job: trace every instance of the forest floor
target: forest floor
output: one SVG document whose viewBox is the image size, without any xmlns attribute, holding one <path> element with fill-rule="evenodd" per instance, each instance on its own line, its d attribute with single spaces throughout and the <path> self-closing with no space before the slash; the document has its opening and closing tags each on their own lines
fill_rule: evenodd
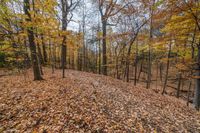
<svg viewBox="0 0 200 133">
<path fill-rule="evenodd" d="M 110 133 L 133 132 L 145 133 L 154 132 L 187 133 L 185 132 L 200 133 L 200 113 L 196 111 L 191 107 L 186 106 L 186 103 L 173 97 L 167 96 L 163 96 L 149 89 L 148 90 L 139 85 L 136 88 L 133 84 L 124 82 L 110 77 L 72 70 L 66 70 L 66 78 L 62 79 L 60 70 L 56 70 L 55 74 L 52 74 L 50 69 L 45 68 L 44 81 L 32 81 L 32 75 L 30 70 L 27 75 L 0 76 L 0 132 L 39 132 L 43 133 L 52 132 L 67 132 L 71 133 L 75 132 L 79 133 L 83 132 L 102 133 L 106 132 Z"/>
</svg>

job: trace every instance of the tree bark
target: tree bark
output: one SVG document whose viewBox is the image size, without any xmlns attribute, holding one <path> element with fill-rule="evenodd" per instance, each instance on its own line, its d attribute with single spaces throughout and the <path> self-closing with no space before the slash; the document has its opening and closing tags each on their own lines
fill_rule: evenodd
<svg viewBox="0 0 200 133">
<path fill-rule="evenodd" d="M 153 8 L 155 1 L 155 0 L 153 2 L 153 4 L 150 8 L 151 17 L 150 22 L 150 26 L 149 39 L 149 43 L 148 48 L 149 46 L 148 55 L 148 71 L 147 80 L 147 84 L 146 88 L 149 89 L 150 88 L 151 80 L 151 66 L 152 68 L 151 55 L 152 51 L 151 47 L 151 43 L 153 36 L 153 15 L 154 11 Z"/>
<path fill-rule="evenodd" d="M 180 94 L 181 81 L 182 75 L 180 71 L 178 74 L 178 81 L 177 92 L 176 97 L 179 98 Z"/>
<path fill-rule="evenodd" d="M 167 64 L 166 73 L 164 85 L 162 93 L 163 96 L 164 94 L 165 92 L 166 94 L 166 90 L 168 78 L 169 65 L 170 61 L 169 63 L 171 51 L 171 43 L 170 41 L 169 47 L 167 59 Z"/>
<path fill-rule="evenodd" d="M 37 44 L 38 54 L 39 59 L 41 64 L 45 63 L 43 61 L 43 59 L 41 49 L 39 44 Z"/>
<path fill-rule="evenodd" d="M 125 71 L 126 77 L 126 82 L 129 82 L 129 76 L 130 62 L 130 57 L 132 45 L 134 41 L 131 41 L 130 45 L 129 46 L 127 55 L 126 60 L 126 67 Z"/>
<path fill-rule="evenodd" d="M 162 81 L 162 76 L 163 72 L 162 74 L 163 66 L 162 62 L 160 62 L 159 70 L 160 78 L 161 83 L 163 80 Z"/>
<path fill-rule="evenodd" d="M 35 42 L 34 37 L 33 27 L 29 27 L 27 30 L 28 34 L 29 46 L 30 44 L 31 57 L 33 69 L 34 76 L 34 80 L 41 80 L 43 79 L 40 72 L 38 60 L 36 50 L 36 46 Z M 29 16 L 26 19 L 27 22 L 31 22 L 31 16 L 29 12 L 30 10 L 30 5 L 29 0 L 24 0 L 24 11 L 25 15 Z"/>
<path fill-rule="evenodd" d="M 38 56 L 38 63 L 40 70 L 42 76 L 43 74 L 42 66 L 43 62 L 43 59 L 40 46 L 38 42 L 37 44 Z M 37 38 L 37 35 L 36 36 Z"/>
<path fill-rule="evenodd" d="M 62 45 L 61 52 L 61 61 L 62 73 L 62 77 L 65 78 L 65 72 L 66 58 L 66 45 Z"/>
<path fill-rule="evenodd" d="M 137 40 L 136 47 L 136 51 L 135 64 L 135 69 L 134 73 L 135 71 L 134 76 L 134 84 L 136 87 L 137 81 L 137 73 L 138 59 L 138 42 Z"/>
<path fill-rule="evenodd" d="M 197 63 L 197 68 L 196 77 L 197 75 L 196 84 L 195 91 L 194 100 L 194 104 L 196 109 L 199 110 L 200 106 L 200 77 L 199 79 L 200 75 L 200 44 L 198 47 L 198 55 L 197 59 L 198 65 Z"/>
<path fill-rule="evenodd" d="M 82 17 L 82 27 L 83 39 L 83 43 L 82 41 L 83 45 L 83 61 L 82 59 L 83 63 L 83 68 L 82 66 L 83 70 L 83 71 L 87 71 L 88 67 L 87 69 L 87 60 L 86 51 L 87 49 L 85 41 L 85 4 L 83 4 L 83 10 L 82 14 L 83 12 Z M 85 2 L 84 0 L 83 2 Z"/>
<path fill-rule="evenodd" d="M 191 79 L 190 82 L 188 89 L 187 100 L 187 106 L 189 106 L 190 98 L 190 94 L 192 83 Z"/>
<path fill-rule="evenodd" d="M 102 28 L 103 34 L 102 49 L 102 54 L 103 52 L 102 61 L 102 73 L 105 75 L 107 75 L 107 57 L 106 52 L 107 54 L 106 41 L 106 37 L 107 33 L 106 28 L 107 24 L 107 20 L 102 20 Z"/>
<path fill-rule="evenodd" d="M 141 60 L 140 70 L 138 75 L 138 79 L 137 79 L 139 83 L 140 76 L 142 71 L 143 71 L 143 67 L 144 57 L 144 52 L 142 52 L 142 60 L 141 58 L 142 62 Z"/>
<path fill-rule="evenodd" d="M 98 41 L 98 47 L 99 45 L 98 50 L 99 54 L 98 57 L 99 55 L 98 59 L 99 57 L 98 64 L 98 73 L 101 74 L 101 47 L 100 38 Z"/>
<path fill-rule="evenodd" d="M 42 45 L 43 53 L 43 57 L 44 59 L 43 58 L 44 63 L 47 63 L 47 56 L 46 47 L 44 41 L 44 36 L 42 34 L 41 38 L 42 40 Z"/>
</svg>

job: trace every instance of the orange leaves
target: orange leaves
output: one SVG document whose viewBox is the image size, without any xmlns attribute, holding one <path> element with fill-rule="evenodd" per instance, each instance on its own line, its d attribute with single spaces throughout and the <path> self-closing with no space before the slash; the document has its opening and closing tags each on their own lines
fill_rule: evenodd
<svg viewBox="0 0 200 133">
<path fill-rule="evenodd" d="M 153 92 L 152 90 L 147 90 L 140 86 L 136 87 L 129 83 L 125 83 L 122 81 L 108 77 L 101 76 L 89 73 L 70 70 L 67 70 L 65 79 L 59 78 L 61 73 L 57 70 L 53 77 L 50 69 L 46 68 L 44 70 L 46 80 L 36 82 L 31 80 L 31 77 L 24 81 L 23 75 L 16 75 L 1 77 L 0 92 L 0 111 L 1 115 L 0 128 L 1 132 L 17 131 L 22 132 L 142 132 L 153 132 L 172 132 L 176 131 L 195 132 L 199 132 L 199 113 L 183 104 L 181 101 L 172 97 L 162 96 Z M 30 71 L 26 74 L 30 75 Z"/>
<path fill-rule="evenodd" d="M 181 71 L 188 70 L 188 67 L 182 63 L 179 63 L 175 65 L 177 69 Z"/>
</svg>

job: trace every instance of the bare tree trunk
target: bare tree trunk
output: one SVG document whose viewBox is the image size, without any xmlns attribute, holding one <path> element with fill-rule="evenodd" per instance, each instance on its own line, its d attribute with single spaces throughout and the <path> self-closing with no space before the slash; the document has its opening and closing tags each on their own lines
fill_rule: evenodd
<svg viewBox="0 0 200 133">
<path fill-rule="evenodd" d="M 163 66 L 162 62 L 160 62 L 159 72 L 160 74 L 160 80 L 162 83 L 162 76 L 163 72 L 162 74 Z"/>
<path fill-rule="evenodd" d="M 54 72 L 54 57 L 52 48 L 52 44 L 50 40 L 49 43 L 49 50 L 50 54 L 49 52 L 50 56 L 50 61 L 52 69 L 52 75 Z"/>
<path fill-rule="evenodd" d="M 41 50 L 39 43 L 36 43 L 38 55 L 38 63 L 41 75 L 43 75 L 42 64 L 44 64 Z M 38 38 L 37 32 L 36 34 L 36 38 Z"/>
<path fill-rule="evenodd" d="M 55 42 L 52 49 L 53 53 L 52 55 L 53 65 L 53 73 L 54 73 L 56 66 L 56 49 Z"/>
<path fill-rule="evenodd" d="M 28 39 L 30 44 L 31 58 L 33 67 L 34 79 L 35 80 L 41 80 L 43 79 L 40 72 L 38 61 L 36 50 L 36 46 L 35 42 L 34 37 L 33 27 L 31 27 L 27 29 L 28 35 Z M 29 12 L 30 10 L 30 5 L 29 0 L 24 0 L 24 11 L 26 16 L 27 14 L 28 18 L 26 18 L 27 23 L 28 22 L 31 22 L 31 16 Z"/>
<path fill-rule="evenodd" d="M 190 83 L 188 89 L 187 102 L 187 106 L 189 106 L 190 98 L 190 93 L 192 84 L 192 80 L 190 80 Z"/>
<path fill-rule="evenodd" d="M 195 93 L 194 100 L 194 104 L 196 109 L 199 110 L 200 106 L 200 77 L 199 79 L 200 75 L 200 43 L 198 47 L 198 51 L 197 62 L 198 62 L 197 67 L 196 77 L 197 76 L 196 82 Z"/>
<path fill-rule="evenodd" d="M 61 56 L 62 47 L 61 49 L 62 45 L 57 48 L 59 49 L 57 55 L 58 60 L 57 58 L 58 62 L 58 68 L 62 68 L 62 64 L 61 61 L 62 63 L 61 59 L 62 61 Z"/>
<path fill-rule="evenodd" d="M 158 77 L 159 65 L 157 64 L 159 64 L 157 60 L 156 63 L 156 90 L 158 86 Z"/>
<path fill-rule="evenodd" d="M 45 63 L 43 61 L 43 59 L 41 49 L 39 44 L 37 44 L 38 54 L 39 59 L 41 64 Z"/>
<path fill-rule="evenodd" d="M 154 14 L 153 8 L 155 1 L 155 0 L 153 2 L 153 4 L 150 8 L 151 15 L 150 24 L 149 40 L 149 44 L 148 47 L 149 45 L 148 56 L 148 71 L 147 80 L 147 84 L 146 88 L 149 89 L 150 88 L 151 80 L 151 74 L 152 60 L 151 62 L 152 58 L 151 60 L 151 54 L 152 50 L 151 47 L 151 43 L 153 36 L 152 32 L 153 30 L 153 12 Z"/>
<path fill-rule="evenodd" d="M 129 75 L 130 63 L 129 59 L 127 59 L 128 61 L 126 63 L 126 68 L 125 72 L 126 76 L 126 82 L 129 82 Z"/>
<path fill-rule="evenodd" d="M 195 53 L 195 47 L 194 46 L 196 34 L 196 28 L 195 28 L 193 37 L 192 38 L 191 49 L 192 53 L 191 54 L 191 58 L 194 59 Z"/>
<path fill-rule="evenodd" d="M 62 31 L 66 31 L 67 29 L 68 22 L 67 17 L 67 16 L 69 12 L 70 6 L 67 0 L 61 0 L 61 4 L 62 8 L 61 7 L 62 11 Z M 62 73 L 62 77 L 65 78 L 65 73 L 66 57 L 66 49 L 67 51 L 66 44 L 67 38 L 65 34 L 63 37 L 63 38 L 61 50 L 61 61 Z"/>
<path fill-rule="evenodd" d="M 107 24 L 107 20 L 104 20 L 103 18 L 102 23 L 102 28 L 103 34 L 102 49 L 102 54 L 103 54 L 102 58 L 103 56 L 102 61 L 102 73 L 105 75 L 107 75 L 107 55 L 106 40 L 107 33 L 106 28 Z"/>
<path fill-rule="evenodd" d="M 178 81 L 177 92 L 176 97 L 179 98 L 180 94 L 181 81 L 182 75 L 180 71 L 178 74 Z"/>
<path fill-rule="evenodd" d="M 122 58 L 121 59 L 119 68 L 121 68 L 121 73 L 120 77 L 121 79 L 125 79 L 125 73 L 124 76 L 122 72 L 124 71 L 122 70 L 126 71 L 124 69 L 126 68 L 123 68 L 123 66 L 125 62 L 124 63 L 125 57 L 125 49 L 123 49 L 122 52 Z"/>
<path fill-rule="evenodd" d="M 120 79 L 119 70 L 119 57 L 117 55 L 116 60 L 116 78 L 119 79 Z"/>
<path fill-rule="evenodd" d="M 75 61 L 74 57 L 75 59 L 74 54 L 74 50 L 72 53 L 72 69 L 75 69 L 75 63 L 73 62 Z"/>
<path fill-rule="evenodd" d="M 96 57 L 95 61 L 95 65 L 96 69 L 95 67 L 95 73 L 98 73 L 98 43 L 96 43 L 95 48 L 95 59 Z"/>
<path fill-rule="evenodd" d="M 99 48 L 98 46 L 99 52 L 98 50 L 99 54 L 98 57 L 99 55 L 98 59 L 99 58 L 98 62 L 99 61 L 98 63 L 99 67 L 98 65 L 99 70 L 98 68 L 98 73 L 101 74 L 101 47 L 100 38 L 98 41 L 99 45 L 98 43 Z"/>
<path fill-rule="evenodd" d="M 41 75 L 43 75 L 42 65 L 43 63 L 43 59 L 40 46 L 41 45 L 37 44 L 38 54 L 38 63 L 40 70 Z"/>
<path fill-rule="evenodd" d="M 166 94 L 166 90 L 168 78 L 169 65 L 170 61 L 169 63 L 171 51 L 171 43 L 170 41 L 169 47 L 167 59 L 167 64 L 166 73 L 164 85 L 162 93 L 163 96 L 164 94 L 165 92 Z"/>
<path fill-rule="evenodd" d="M 77 65 L 79 66 L 77 67 L 80 72 L 82 69 L 82 62 L 81 64 L 82 60 L 81 58 L 82 58 L 81 54 L 81 50 L 79 48 L 78 53 L 78 60 L 77 58 L 78 62 Z"/>
<path fill-rule="evenodd" d="M 83 2 L 83 10 L 82 14 L 83 12 L 82 17 L 82 27 L 83 39 L 83 43 L 82 41 L 83 45 L 83 61 L 82 59 L 83 63 L 83 71 L 87 71 L 87 60 L 86 53 L 87 55 L 86 51 L 87 47 L 86 49 L 85 36 L 85 1 L 83 0 L 84 4 Z"/>
<path fill-rule="evenodd" d="M 149 43 L 148 59 L 148 69 L 147 80 L 147 84 L 146 88 L 149 89 L 150 88 L 151 78 L 151 47 Z"/>
<path fill-rule="evenodd" d="M 138 59 L 138 42 L 137 40 L 136 47 L 136 52 L 135 63 L 135 67 L 134 80 L 134 84 L 136 87 L 137 79 L 137 73 Z"/>
<path fill-rule="evenodd" d="M 139 32 L 139 30 L 138 30 L 134 37 L 131 39 L 130 44 L 129 46 L 127 55 L 126 60 L 126 67 L 125 71 L 126 77 L 126 81 L 129 82 L 129 71 L 130 67 L 129 64 L 130 66 L 130 61 L 131 49 L 134 42 Z"/>
<path fill-rule="evenodd" d="M 130 62 L 130 58 L 131 50 L 133 42 L 131 42 L 129 46 L 127 55 L 126 60 L 126 65 L 125 72 L 126 78 L 126 82 L 129 82 L 129 76 Z"/>
<path fill-rule="evenodd" d="M 62 73 L 62 77 L 65 78 L 65 73 L 66 59 L 66 45 L 62 45 L 61 52 L 61 61 Z"/>
<path fill-rule="evenodd" d="M 144 57 L 144 53 L 142 51 L 142 59 L 140 67 L 140 70 L 138 75 L 138 79 L 137 79 L 139 83 L 139 81 L 141 73 L 143 70 L 142 71 L 143 67 Z"/>
<path fill-rule="evenodd" d="M 43 54 L 44 60 L 43 58 L 44 63 L 47 63 L 47 56 L 46 47 L 44 42 L 44 38 L 42 34 L 41 38 L 42 40 L 42 44 Z"/>
</svg>

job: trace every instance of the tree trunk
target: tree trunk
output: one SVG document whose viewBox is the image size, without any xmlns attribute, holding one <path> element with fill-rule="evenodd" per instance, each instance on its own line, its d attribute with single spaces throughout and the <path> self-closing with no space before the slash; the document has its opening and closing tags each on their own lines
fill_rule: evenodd
<svg viewBox="0 0 200 133">
<path fill-rule="evenodd" d="M 152 65 L 151 60 L 151 54 L 152 50 L 151 47 L 151 43 L 153 36 L 153 32 L 152 34 L 153 28 L 153 15 L 154 11 L 153 8 L 155 1 L 155 0 L 153 2 L 153 4 L 150 8 L 151 17 L 150 22 L 150 26 L 149 39 L 149 43 L 148 48 L 149 46 L 148 55 L 148 71 L 147 80 L 147 84 L 146 88 L 149 89 L 150 88 L 151 80 L 151 69 Z"/>
<path fill-rule="evenodd" d="M 39 59 L 41 64 L 43 64 L 43 59 L 41 49 L 39 44 L 37 44 L 38 54 Z"/>
<path fill-rule="evenodd" d="M 29 46 L 30 44 L 31 57 L 33 69 L 34 76 L 34 80 L 41 80 L 43 79 L 40 72 L 38 60 L 36 50 L 36 45 L 34 41 L 35 41 L 34 38 L 34 36 L 33 27 L 31 27 L 27 29 L 28 34 Z M 27 23 L 28 22 L 31 22 L 31 16 L 29 12 L 30 10 L 30 5 L 29 0 L 24 0 L 24 11 L 26 16 L 27 14 L 28 18 L 26 18 Z"/>
<path fill-rule="evenodd" d="M 156 60 L 156 89 L 157 91 L 158 81 L 158 77 L 159 65 L 158 60 Z"/>
<path fill-rule="evenodd" d="M 130 43 L 128 50 L 128 51 L 126 59 L 126 65 L 125 72 L 126 78 L 126 82 L 129 82 L 129 76 L 130 62 L 130 57 L 132 45 L 134 43 Z"/>
<path fill-rule="evenodd" d="M 61 0 L 61 4 L 62 8 L 61 7 L 62 13 L 62 31 L 67 31 L 67 24 L 68 26 L 67 16 L 69 12 L 70 6 L 69 8 L 68 1 L 66 0 Z M 62 77 L 65 78 L 65 72 L 66 58 L 66 54 L 67 56 L 66 52 L 67 48 L 66 46 L 67 36 L 65 35 L 64 34 L 61 48 L 61 61 L 62 73 Z"/>
<path fill-rule="evenodd" d="M 62 73 L 62 77 L 65 78 L 65 72 L 66 58 L 66 45 L 62 45 L 61 52 L 61 61 Z"/>
<path fill-rule="evenodd" d="M 125 72 L 126 76 L 126 82 L 129 82 L 129 75 L 130 63 L 129 59 L 128 57 L 126 64 L 126 68 Z"/>
<path fill-rule="evenodd" d="M 166 94 L 166 90 L 168 78 L 169 65 L 170 61 L 169 63 L 170 58 L 169 60 L 171 52 L 171 43 L 170 41 L 169 48 L 167 59 L 167 64 L 166 73 L 164 85 L 162 93 L 163 96 L 165 92 Z"/>
<path fill-rule="evenodd" d="M 136 51 L 135 64 L 135 69 L 134 73 L 135 71 L 134 76 L 134 84 L 136 87 L 137 79 L 137 73 L 138 59 L 138 41 L 137 39 L 136 47 Z"/>
<path fill-rule="evenodd" d="M 179 98 L 180 94 L 181 81 L 182 76 L 181 71 L 178 75 L 178 81 L 177 92 L 176 97 Z"/>
<path fill-rule="evenodd" d="M 82 59 L 83 63 L 83 71 L 87 71 L 88 67 L 87 69 L 87 64 L 86 51 L 87 47 L 86 49 L 85 36 L 85 5 L 83 5 L 83 9 L 82 14 L 83 12 L 82 17 L 83 17 L 82 20 L 82 27 L 83 39 L 83 43 L 82 41 L 83 45 L 83 61 Z"/>
<path fill-rule="evenodd" d="M 55 60 L 54 59 L 54 55 L 51 41 L 49 39 L 49 49 L 50 61 L 52 69 L 52 75 L 54 72 L 54 68 L 55 68 L 54 64 Z"/>
<path fill-rule="evenodd" d="M 106 43 L 106 37 L 107 33 L 106 28 L 107 24 L 107 20 L 102 20 L 102 28 L 103 34 L 102 49 L 102 54 L 103 52 L 102 61 L 102 73 L 105 75 L 107 75 L 107 57 L 106 52 L 107 54 L 106 50 L 107 52 Z"/>
<path fill-rule="evenodd" d="M 41 74 L 42 76 L 43 74 L 43 70 L 42 69 L 43 59 L 41 49 L 39 44 L 37 43 L 38 57 L 38 62 Z M 36 35 L 36 37 L 37 37 L 37 36 Z"/>
<path fill-rule="evenodd" d="M 198 65 L 197 63 L 197 68 L 196 77 L 197 75 L 196 84 L 194 98 L 194 104 L 196 109 L 199 110 L 200 106 L 200 77 L 199 79 L 200 75 L 200 46 L 198 46 L 198 55 L 197 59 Z"/>
<path fill-rule="evenodd" d="M 119 70 L 119 57 L 117 55 L 116 60 L 116 78 L 119 79 L 120 79 Z"/>
<path fill-rule="evenodd" d="M 187 101 L 187 106 L 189 106 L 190 98 L 190 93 L 192 84 L 192 80 L 190 80 L 190 83 L 188 88 Z"/>
<path fill-rule="evenodd" d="M 135 33 L 135 36 L 131 39 L 130 44 L 129 46 L 127 55 L 126 60 L 126 68 L 125 72 L 126 76 L 126 81 L 129 82 L 129 71 L 130 67 L 129 64 L 130 66 L 130 61 L 131 49 L 134 42 L 136 38 L 139 31 L 138 31 L 136 35 Z"/>
<path fill-rule="evenodd" d="M 100 38 L 98 41 L 99 45 L 98 43 L 99 48 L 98 46 L 99 52 L 98 50 L 99 54 L 99 58 L 98 62 L 99 60 L 98 65 L 98 73 L 101 74 L 101 47 Z"/>
<path fill-rule="evenodd" d="M 75 69 L 75 62 L 74 51 L 72 53 L 72 69 Z"/>
<path fill-rule="evenodd" d="M 42 68 L 43 60 L 43 59 L 40 46 L 41 45 L 37 44 L 38 54 L 38 62 L 41 74 L 42 76 L 43 74 Z"/>
<path fill-rule="evenodd" d="M 162 75 L 163 65 L 161 61 L 160 63 L 159 72 L 160 76 L 160 80 L 162 83 Z"/>
<path fill-rule="evenodd" d="M 86 46 L 85 46 L 85 38 L 83 34 L 83 56 L 82 57 L 84 58 L 82 60 L 83 61 L 82 64 L 83 64 L 83 67 L 82 67 L 83 71 L 86 71 Z M 83 33 L 84 34 L 84 33 Z"/>
<path fill-rule="evenodd" d="M 147 84 L 146 88 L 149 89 L 150 88 L 151 78 L 151 47 L 149 43 L 148 57 L 148 71 L 147 80 Z"/>
<path fill-rule="evenodd" d="M 42 40 L 42 44 L 43 54 L 44 60 L 43 58 L 44 63 L 47 63 L 47 56 L 46 47 L 44 42 L 44 38 L 42 34 L 42 39 L 41 37 Z"/>
<path fill-rule="evenodd" d="M 95 46 L 95 58 L 96 56 L 95 63 L 95 73 L 98 73 L 98 42 Z"/>
<path fill-rule="evenodd" d="M 140 67 L 140 70 L 138 75 L 138 79 L 137 79 L 139 83 L 140 76 L 142 71 L 143 71 L 143 67 L 144 57 L 144 53 L 142 51 L 142 59 Z"/>
<path fill-rule="evenodd" d="M 78 53 L 78 70 L 81 71 L 82 69 L 82 50 L 83 49 L 79 48 Z"/>
</svg>

